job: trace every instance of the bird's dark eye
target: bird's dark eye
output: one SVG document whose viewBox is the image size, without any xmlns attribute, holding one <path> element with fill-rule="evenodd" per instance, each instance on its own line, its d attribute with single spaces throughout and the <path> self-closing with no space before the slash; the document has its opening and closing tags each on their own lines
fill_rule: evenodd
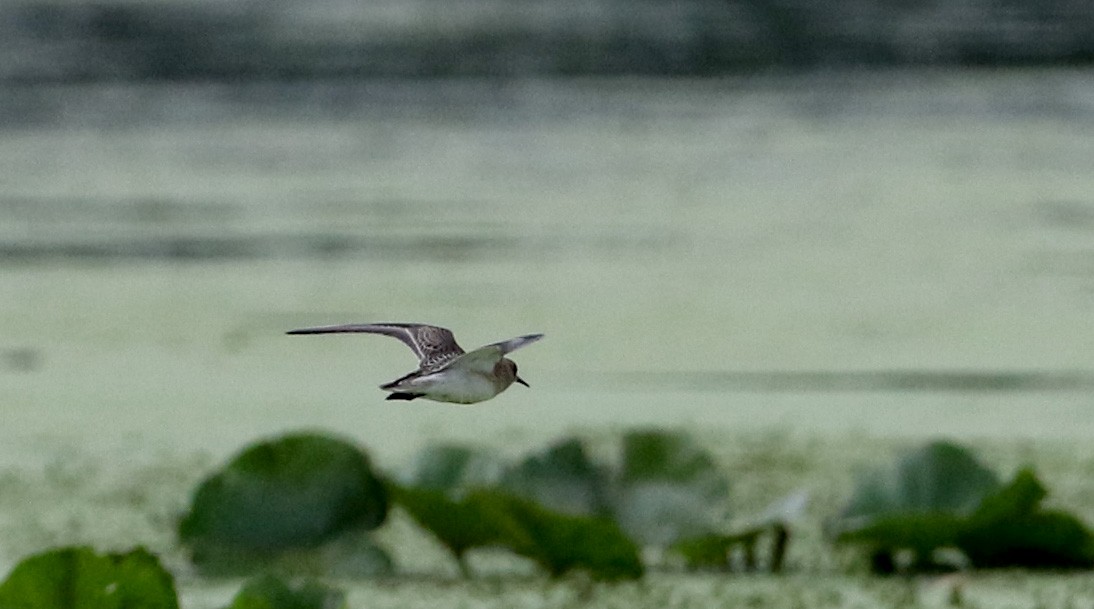
<svg viewBox="0 0 1094 609">
<path fill-rule="evenodd" d="M 518 368 L 516 364 L 514 362 L 512 365 L 513 367 L 513 371 L 514 375 L 517 374 L 518 370 Z"/>
</svg>

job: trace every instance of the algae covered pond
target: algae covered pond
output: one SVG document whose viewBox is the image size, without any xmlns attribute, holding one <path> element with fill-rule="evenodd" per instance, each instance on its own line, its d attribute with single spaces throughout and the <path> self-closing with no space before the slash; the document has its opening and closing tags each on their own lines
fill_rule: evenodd
<svg viewBox="0 0 1094 609">
<path fill-rule="evenodd" d="M 876 580 L 853 574 L 820 539 L 820 524 L 851 486 L 852 472 L 922 438 L 954 437 L 981 445 L 1005 473 L 1028 461 L 1044 473 L 1053 501 L 1093 522 L 1094 336 L 1088 317 L 1094 298 L 1094 85 L 1083 71 L 838 74 L 720 81 L 540 81 L 214 86 L 57 86 L 6 90 L 0 153 L 0 562 L 6 572 L 21 555 L 55 544 L 89 542 L 104 549 L 146 543 L 178 573 L 184 607 L 218 607 L 239 584 L 193 578 L 173 536 L 173 521 L 198 479 L 253 439 L 301 428 L 337 431 L 360 442 L 381 466 L 395 467 L 430 439 L 470 440 L 517 453 L 571 430 L 602 436 L 636 426 L 684 427 L 723 460 L 733 479 L 732 502 L 746 509 L 803 484 L 817 491 L 783 577 L 652 574 L 644 583 L 584 591 L 506 570 L 479 582 L 459 583 L 438 549 L 408 525 L 387 532 L 407 577 L 347 584 L 354 605 L 603 606 L 889 606 L 934 602 L 934 584 Z M 422 321 L 452 327 L 465 348 L 535 331 L 547 338 L 513 355 L 531 389 L 517 386 L 479 407 L 386 403 L 376 386 L 414 368 L 406 347 L 384 337 L 288 337 L 289 328 L 347 321 Z M 1089 575 L 986 575 L 963 584 L 980 606 L 1083 606 L 1092 602 Z"/>
</svg>

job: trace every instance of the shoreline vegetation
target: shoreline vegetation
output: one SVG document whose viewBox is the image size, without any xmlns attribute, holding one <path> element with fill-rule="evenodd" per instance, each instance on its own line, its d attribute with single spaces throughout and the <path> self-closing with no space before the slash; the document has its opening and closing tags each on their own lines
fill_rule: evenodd
<svg viewBox="0 0 1094 609">
<path fill-rule="evenodd" d="M 691 572 L 664 566 L 650 569 L 640 585 L 622 583 L 591 585 L 586 577 L 568 576 L 554 582 L 532 568 L 528 560 L 490 549 L 470 553 L 476 576 L 463 579 L 443 547 L 399 509 L 372 537 L 396 556 L 395 572 L 375 577 L 321 577 L 347 594 L 348 606 L 423 606 L 438 598 L 462 599 L 469 606 L 498 607 L 520 600 L 522 606 L 553 607 L 582 599 L 592 606 L 614 606 L 627 600 L 642 608 L 659 606 L 671 597 L 693 606 L 733 599 L 767 603 L 800 602 L 809 607 L 906 606 L 940 606 L 956 597 L 972 606 L 991 606 L 1004 597 L 1011 606 L 1071 607 L 1092 601 L 1086 579 L 1058 571 L 972 570 L 910 579 L 870 576 L 861 555 L 830 543 L 821 527 L 849 497 L 857 478 L 921 442 L 884 440 L 863 436 L 825 437 L 775 432 L 748 434 L 704 429 L 696 437 L 730 479 L 729 509 L 734 514 L 756 512 L 773 496 L 801 487 L 810 490 L 811 501 L 795 524 L 784 567 L 780 574 Z M 139 546 L 147 547 L 174 575 L 182 606 L 191 609 L 226 606 L 243 579 L 207 579 L 195 574 L 173 528 L 197 482 L 214 471 L 211 460 L 190 455 L 179 460 L 145 464 L 127 472 L 124 464 L 95 463 L 93 458 L 67 458 L 38 469 L 9 469 L 2 480 L 5 507 L 3 570 L 6 575 L 21 557 L 56 546 L 89 545 L 102 552 L 118 552 Z M 1048 508 L 1072 512 L 1085 522 L 1094 521 L 1094 483 L 1087 474 L 1094 466 L 1094 453 L 1074 443 L 995 440 L 965 443 L 1005 479 L 1024 466 L 1034 466 L 1049 489 Z M 592 452 L 604 455 L 619 434 L 604 431 L 588 436 Z M 378 463 L 384 469 L 404 467 L 408 464 Z"/>
<path fill-rule="evenodd" d="M 453 3 L 412 0 L 378 3 L 353 3 L 336 0 L 301 4 L 232 2 L 111 0 L 92 4 L 29 0 L 0 6 L 0 83 L 112 82 L 141 80 L 202 81 L 308 80 L 317 78 L 586 76 L 593 75 L 708 76 L 769 71 L 805 71 L 857 66 L 876 67 L 950 66 L 957 67 L 1089 65 L 1094 58 L 1094 6 L 1056 0 L 1018 5 L 1000 1 L 972 3 L 843 2 L 836 7 L 804 0 L 695 0 L 688 2 L 605 0 L 577 3 L 476 1 Z"/>
</svg>

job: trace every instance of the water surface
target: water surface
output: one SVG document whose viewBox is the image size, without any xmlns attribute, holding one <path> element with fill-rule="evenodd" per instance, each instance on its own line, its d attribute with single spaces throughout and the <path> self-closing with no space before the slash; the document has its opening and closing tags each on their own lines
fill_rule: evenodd
<svg viewBox="0 0 1094 609">
<path fill-rule="evenodd" d="M 913 436 L 1089 437 L 1093 431 L 1094 333 L 1089 322 L 1094 296 L 1094 83 L 1083 71 L 839 74 L 716 81 L 645 80 L 40 87 L 6 91 L 0 152 L 0 450 L 7 461 L 22 462 L 60 442 L 109 451 L 131 445 L 224 455 L 254 437 L 303 426 L 338 430 L 385 454 L 403 455 L 425 437 L 480 438 L 513 430 L 549 435 L 565 429 L 652 424 Z M 386 337 L 287 337 L 281 332 L 300 325 L 388 320 L 432 322 L 453 328 L 465 348 L 533 331 L 548 337 L 515 356 L 532 388 L 516 387 L 478 408 L 386 403 L 376 386 L 415 367 L 409 350 Z"/>
</svg>

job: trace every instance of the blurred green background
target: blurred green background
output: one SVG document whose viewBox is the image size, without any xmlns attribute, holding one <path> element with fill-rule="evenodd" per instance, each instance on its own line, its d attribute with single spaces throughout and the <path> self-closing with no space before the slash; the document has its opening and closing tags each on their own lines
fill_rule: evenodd
<svg viewBox="0 0 1094 609">
<path fill-rule="evenodd" d="M 407 456 L 426 439 L 474 440 L 523 446 L 568 430 L 658 425 L 732 432 L 1078 441 L 1094 436 L 1094 332 L 1089 323 L 1094 287 L 1094 7 L 1076 2 L 440 2 L 143 2 L 6 2 L 0 8 L 0 459 L 16 471 L 75 458 L 126 468 L 199 453 L 221 459 L 255 437 L 303 427 L 339 430 L 389 460 Z M 377 336 L 287 337 L 291 327 L 353 321 L 417 321 L 447 326 L 467 348 L 526 333 L 544 332 L 546 339 L 514 356 L 531 388 L 516 387 L 479 407 L 386 403 L 376 386 L 416 367 L 413 356 L 398 342 Z"/>
</svg>

